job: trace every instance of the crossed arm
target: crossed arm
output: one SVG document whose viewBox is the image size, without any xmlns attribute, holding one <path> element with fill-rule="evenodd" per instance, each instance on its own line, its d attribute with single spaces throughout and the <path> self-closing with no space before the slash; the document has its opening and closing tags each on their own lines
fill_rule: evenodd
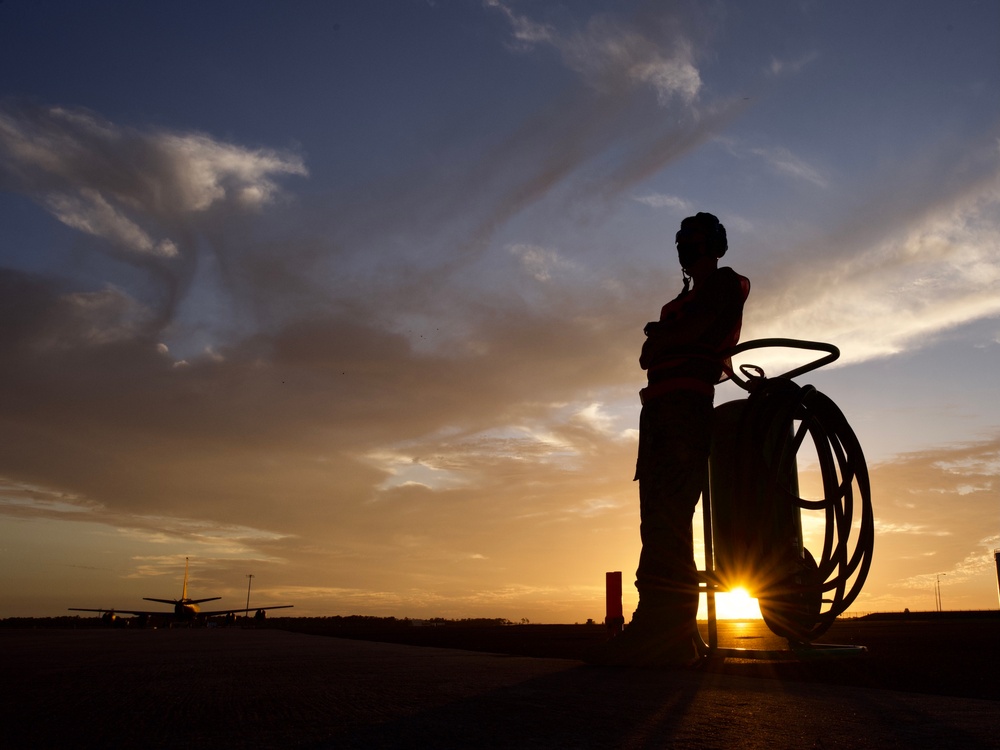
<svg viewBox="0 0 1000 750">
<path fill-rule="evenodd" d="M 726 277 L 718 277 L 718 283 L 709 283 L 702 289 L 698 289 L 698 295 L 674 314 L 660 320 L 648 323 L 644 330 L 647 337 L 643 345 L 639 361 L 641 368 L 647 370 L 666 360 L 684 353 L 677 350 L 697 346 L 713 346 L 716 342 L 705 340 L 714 338 L 713 331 L 717 331 L 724 319 L 735 315 L 737 320 L 742 308 L 742 300 L 744 296 L 739 288 L 731 288 Z"/>
</svg>

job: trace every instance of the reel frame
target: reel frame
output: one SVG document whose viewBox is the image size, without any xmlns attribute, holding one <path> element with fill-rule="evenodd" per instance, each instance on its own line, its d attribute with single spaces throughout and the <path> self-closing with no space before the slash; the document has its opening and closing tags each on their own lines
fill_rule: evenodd
<svg viewBox="0 0 1000 750">
<path fill-rule="evenodd" d="M 707 599 L 709 640 L 700 644 L 704 654 L 752 659 L 783 660 L 865 653 L 864 647 L 812 644 L 856 600 L 870 568 L 875 528 L 867 468 L 859 442 L 837 405 L 813 387 L 794 384 L 792 379 L 836 360 L 841 352 L 832 344 L 783 338 L 748 340 L 729 351 L 728 356 L 768 346 L 826 352 L 824 356 L 770 379 L 756 365 L 741 365 L 740 374 L 727 370 L 730 379 L 751 395 L 747 400 L 717 406 L 716 421 L 732 429 L 712 450 L 719 463 L 708 472 L 702 494 L 706 568 L 698 573 Z M 791 650 L 770 650 L 719 648 L 715 593 L 746 584 L 757 597 L 765 623 L 776 634 L 786 638 Z M 815 449 L 822 478 L 823 498 L 814 501 L 800 496 L 795 456 L 808 438 Z M 801 510 L 821 513 L 826 521 L 822 547 L 815 555 L 804 546 L 801 525 Z M 713 504 L 713 486 L 719 496 Z"/>
</svg>

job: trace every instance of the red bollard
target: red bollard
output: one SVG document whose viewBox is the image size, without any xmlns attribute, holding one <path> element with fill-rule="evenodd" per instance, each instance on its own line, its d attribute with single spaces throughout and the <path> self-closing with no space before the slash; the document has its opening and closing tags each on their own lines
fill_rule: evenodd
<svg viewBox="0 0 1000 750">
<path fill-rule="evenodd" d="M 622 575 L 620 571 L 606 573 L 606 615 L 605 622 L 609 635 L 614 636 L 622 631 L 624 624 L 624 619 L 622 605 Z"/>
</svg>

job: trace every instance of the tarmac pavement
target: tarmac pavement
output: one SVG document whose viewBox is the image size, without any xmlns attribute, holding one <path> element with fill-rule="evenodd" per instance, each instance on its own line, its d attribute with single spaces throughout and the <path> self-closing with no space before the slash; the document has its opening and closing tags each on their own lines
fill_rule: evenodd
<svg viewBox="0 0 1000 750">
<path fill-rule="evenodd" d="M 0 681 L 0 714 L 6 747 L 215 746 L 230 748 L 646 748 L 1000 748 L 1000 702 L 995 701 L 741 676 L 713 670 L 656 670 L 589 667 L 573 659 L 534 658 L 303 635 L 276 630 L 196 629 L 188 630 L 0 630 L 0 653 L 7 677 Z"/>
</svg>

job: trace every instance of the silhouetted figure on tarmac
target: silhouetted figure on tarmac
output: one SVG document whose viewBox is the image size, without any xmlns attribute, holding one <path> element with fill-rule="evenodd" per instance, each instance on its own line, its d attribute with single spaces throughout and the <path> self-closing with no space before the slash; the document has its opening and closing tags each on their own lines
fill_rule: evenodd
<svg viewBox="0 0 1000 750">
<path fill-rule="evenodd" d="M 727 267 L 719 268 L 718 262 L 728 248 L 725 228 L 713 214 L 700 213 L 684 219 L 674 241 L 684 276 L 684 291 L 662 308 L 659 320 L 647 324 L 639 365 L 648 373 L 648 386 L 641 391 L 640 437 L 635 479 L 639 481 L 642 550 L 635 580 L 640 603 L 624 631 L 588 655 L 588 662 L 607 665 L 684 666 L 697 661 L 696 622 L 699 595 L 697 569 L 694 562 L 692 519 L 705 480 L 712 432 L 714 386 L 722 379 L 725 364 L 723 353 L 738 343 L 744 303 L 750 291 L 750 281 Z"/>
</svg>

